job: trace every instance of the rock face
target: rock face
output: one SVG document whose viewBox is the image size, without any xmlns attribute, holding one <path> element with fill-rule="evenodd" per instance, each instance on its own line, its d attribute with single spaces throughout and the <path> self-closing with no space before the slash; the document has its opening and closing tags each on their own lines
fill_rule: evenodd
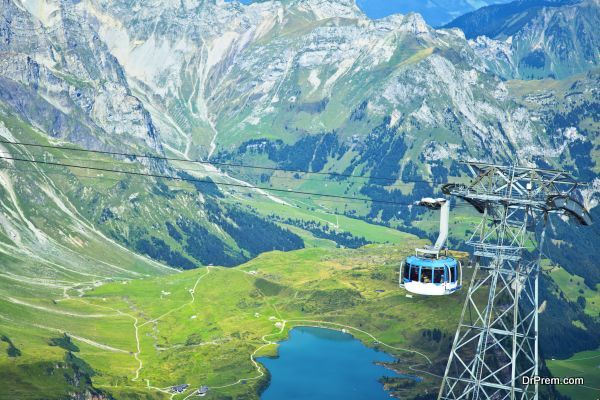
<svg viewBox="0 0 600 400">
<path fill-rule="evenodd" d="M 158 133 L 149 114 L 139 100 L 132 94 L 121 66 L 86 19 L 77 14 L 75 6 L 67 2 L 26 2 L 2 0 L 0 30 L 0 99 L 5 106 L 35 127 L 53 137 L 65 139 L 88 148 L 116 148 L 123 145 L 148 148 L 156 152 L 162 151 Z"/>
<path fill-rule="evenodd" d="M 446 26 L 462 29 L 478 54 L 489 62 L 493 70 L 507 77 L 526 78 L 524 79 L 549 77 L 564 78 L 575 73 L 584 72 L 597 67 L 600 61 L 600 35 L 597 27 L 600 22 L 600 2 L 596 0 L 519 0 L 511 3 L 486 7 L 458 18 Z"/>
<path fill-rule="evenodd" d="M 186 156 L 214 156 L 221 151 L 232 152 L 248 140 L 275 137 L 291 144 L 310 134 L 334 131 L 341 142 L 365 143 L 375 128 L 391 120 L 390 128 L 414 151 L 406 158 L 422 164 L 421 153 L 441 136 L 451 144 L 454 153 L 481 158 L 519 156 L 527 163 L 531 154 L 543 154 L 543 140 L 539 127 L 529 121 L 528 114 L 507 97 L 501 81 L 488 73 L 489 65 L 457 30 L 432 30 L 419 15 L 394 16 L 374 21 L 365 17 L 352 1 L 297 0 L 262 2 L 246 6 L 233 2 L 212 1 L 194 2 L 87 1 L 71 5 L 61 3 L 53 13 L 35 16 L 12 6 L 30 25 L 57 24 L 62 28 L 53 45 L 46 42 L 55 37 L 48 33 L 39 39 L 47 49 L 32 59 L 46 81 L 58 81 L 51 99 L 62 122 L 61 108 L 76 106 L 84 120 L 70 129 L 72 137 L 99 137 L 86 131 L 92 125 L 106 133 L 104 140 L 122 138 L 146 142 L 156 149 L 159 141 Z M 43 60 L 54 60 L 60 53 L 61 69 L 83 81 L 74 86 L 59 76 Z M 74 43 L 84 42 L 66 57 L 56 49 L 64 36 L 76 29 Z M 30 10 L 52 8 L 49 2 L 28 2 Z M 333 168 L 346 168 L 343 164 L 330 159 Z M 80 54 L 95 57 L 93 63 L 85 61 Z M 106 81 L 94 81 L 100 74 L 111 78 Z M 86 92 L 88 80 L 94 83 Z M 21 74 L 32 74 L 19 67 Z"/>
</svg>

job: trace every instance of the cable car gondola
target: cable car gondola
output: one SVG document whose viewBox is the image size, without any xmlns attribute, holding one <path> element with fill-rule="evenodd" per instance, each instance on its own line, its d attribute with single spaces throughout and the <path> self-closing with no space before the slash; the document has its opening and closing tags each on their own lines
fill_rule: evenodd
<svg viewBox="0 0 600 400">
<path fill-rule="evenodd" d="M 462 272 L 461 263 L 448 255 L 445 246 L 448 234 L 449 202 L 442 198 L 424 198 L 416 204 L 440 210 L 440 228 L 439 235 L 434 245 L 415 249 L 415 255 L 407 257 L 400 270 L 400 286 L 412 293 L 432 296 L 452 294 L 462 287 Z"/>
</svg>

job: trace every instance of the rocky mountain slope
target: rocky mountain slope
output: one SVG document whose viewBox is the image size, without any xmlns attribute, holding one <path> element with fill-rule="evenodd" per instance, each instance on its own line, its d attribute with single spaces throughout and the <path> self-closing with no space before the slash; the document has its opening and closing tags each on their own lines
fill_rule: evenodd
<svg viewBox="0 0 600 400">
<path fill-rule="evenodd" d="M 282 147 L 312 136 L 315 145 L 307 149 L 317 158 L 317 147 L 327 133 L 335 133 L 338 151 L 335 155 L 327 148 L 318 169 L 372 173 L 368 160 L 360 159 L 361 148 L 388 142 L 377 154 L 397 159 L 382 174 L 400 176 L 415 165 L 422 175 L 429 175 L 429 164 L 433 163 L 448 171 L 453 155 L 497 159 L 515 154 L 525 163 L 551 149 L 539 125 L 531 122 L 527 111 L 508 98 L 503 81 L 487 73 L 486 60 L 478 56 L 459 31 L 431 29 L 418 15 L 394 16 L 375 21 L 366 19 L 352 1 L 330 2 L 312 0 L 267 2 L 243 6 L 238 3 L 203 2 L 178 4 L 156 2 L 151 8 L 136 2 L 82 2 L 75 8 L 98 26 L 99 35 L 122 65 L 129 80 L 160 128 L 165 146 L 175 154 L 206 157 L 235 152 L 257 144 Z M 386 131 L 391 140 L 372 140 Z M 440 137 L 447 144 L 439 145 Z"/>
<path fill-rule="evenodd" d="M 1 17 L 0 66 L 0 99 L 6 107 L 16 111 L 23 120 L 52 137 L 81 144 L 88 148 L 117 148 L 124 145 L 131 148 L 140 148 L 161 152 L 161 144 L 149 114 L 138 99 L 132 94 L 121 66 L 88 23 L 72 13 L 70 9 L 59 3 L 36 4 L 3 0 L 0 9 Z"/>
<path fill-rule="evenodd" d="M 75 4 L 60 2 L 36 2 L 3 1 L 1 9 L 0 38 L 0 132 L 4 141 L 57 145 L 74 144 L 86 149 L 160 155 L 164 155 L 162 135 L 144 104 L 132 90 L 122 66 L 96 32 L 97 24 Z M 32 174 L 28 182 L 28 190 L 8 200 L 8 204 L 31 201 L 25 193 L 45 192 L 45 188 L 61 179 L 60 173 L 68 177 L 54 196 L 65 196 L 88 221 L 99 231 L 133 250 L 175 267 L 192 268 L 200 264 L 234 265 L 267 250 L 290 250 L 304 246 L 303 239 L 274 223 L 224 203 L 222 193 L 210 183 L 212 178 L 242 186 L 246 184 L 207 166 L 189 164 L 176 167 L 161 160 L 134 157 L 98 158 L 87 153 L 53 151 L 46 148 L 16 147 L 5 144 L 2 148 L 2 157 L 34 159 L 143 173 L 151 172 L 184 179 L 198 179 L 208 181 L 179 185 L 166 184 L 162 181 L 131 180 L 111 173 L 109 178 L 100 173 L 91 180 L 82 180 L 80 174 L 86 170 L 40 166 L 40 170 L 49 175 Z M 34 171 L 28 163 L 6 160 L 6 165 L 15 165 L 15 169 L 7 170 L 3 185 L 6 196 L 20 178 L 21 170 Z M 240 226 L 252 224 L 261 237 L 261 243 L 241 233 Z M 45 221 L 66 220 L 49 212 L 47 216 L 40 210 Z M 184 212 L 168 204 L 177 201 Z M 260 191 L 247 190 L 243 193 L 261 195 Z M 24 221 L 12 221 L 16 227 L 22 225 Z"/>
<path fill-rule="evenodd" d="M 575 73 L 584 72 L 597 66 L 600 60 L 599 40 L 597 27 L 600 22 L 600 3 L 596 0 L 519 0 L 506 4 L 489 6 L 457 18 L 446 26 L 459 28 L 465 32 L 466 37 L 472 40 L 472 45 L 476 52 L 488 61 L 493 70 L 507 77 L 528 78 L 542 78 L 546 77 L 563 78 Z"/>
</svg>

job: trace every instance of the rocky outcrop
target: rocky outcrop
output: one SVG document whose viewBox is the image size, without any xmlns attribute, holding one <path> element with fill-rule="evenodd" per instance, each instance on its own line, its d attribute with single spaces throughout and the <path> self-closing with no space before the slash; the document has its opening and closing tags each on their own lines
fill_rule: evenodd
<svg viewBox="0 0 600 400">
<path fill-rule="evenodd" d="M 131 91 L 121 66 L 96 33 L 86 18 L 76 12 L 73 4 L 61 2 L 25 2 L 2 0 L 0 27 L 0 100 L 12 112 L 42 131 L 53 137 L 62 138 L 89 148 L 117 148 L 122 146 L 148 148 L 155 152 L 162 152 L 159 135 L 150 115 L 141 102 Z"/>
</svg>

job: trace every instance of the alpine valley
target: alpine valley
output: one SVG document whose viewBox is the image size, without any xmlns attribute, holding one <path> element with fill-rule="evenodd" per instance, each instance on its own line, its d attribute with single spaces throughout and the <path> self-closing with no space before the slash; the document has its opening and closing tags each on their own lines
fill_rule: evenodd
<svg viewBox="0 0 600 400">
<path fill-rule="evenodd" d="M 441 196 L 441 183 L 467 181 L 468 172 L 461 159 L 565 169 L 586 185 L 580 198 L 596 220 L 600 219 L 600 67 L 600 0 L 524 0 L 486 6 L 435 30 L 416 12 L 371 20 L 352 0 L 275 0 L 246 3 L 218 0 L 0 0 L 0 399 L 185 399 L 191 393 L 171 394 L 168 388 L 176 384 L 208 385 L 207 399 L 257 399 L 269 383 L 269 373 L 254 358 L 277 355 L 277 343 L 295 326 L 311 324 L 347 330 L 368 345 L 388 352 L 399 360 L 388 367 L 423 379 L 387 378 L 380 380 L 397 399 L 435 399 L 466 293 L 442 299 L 410 298 L 398 286 L 398 267 L 404 257 L 436 235 L 437 215 L 412 206 L 416 199 Z M 586 386 L 544 387 L 543 399 L 594 399 L 600 386 L 600 370 L 585 361 L 600 356 L 600 225 L 576 229 L 560 218 L 550 218 L 540 290 L 540 350 L 544 375 L 586 377 Z M 479 220 L 478 212 L 459 202 L 451 214 L 450 248 L 469 265 L 465 242 Z"/>
</svg>

